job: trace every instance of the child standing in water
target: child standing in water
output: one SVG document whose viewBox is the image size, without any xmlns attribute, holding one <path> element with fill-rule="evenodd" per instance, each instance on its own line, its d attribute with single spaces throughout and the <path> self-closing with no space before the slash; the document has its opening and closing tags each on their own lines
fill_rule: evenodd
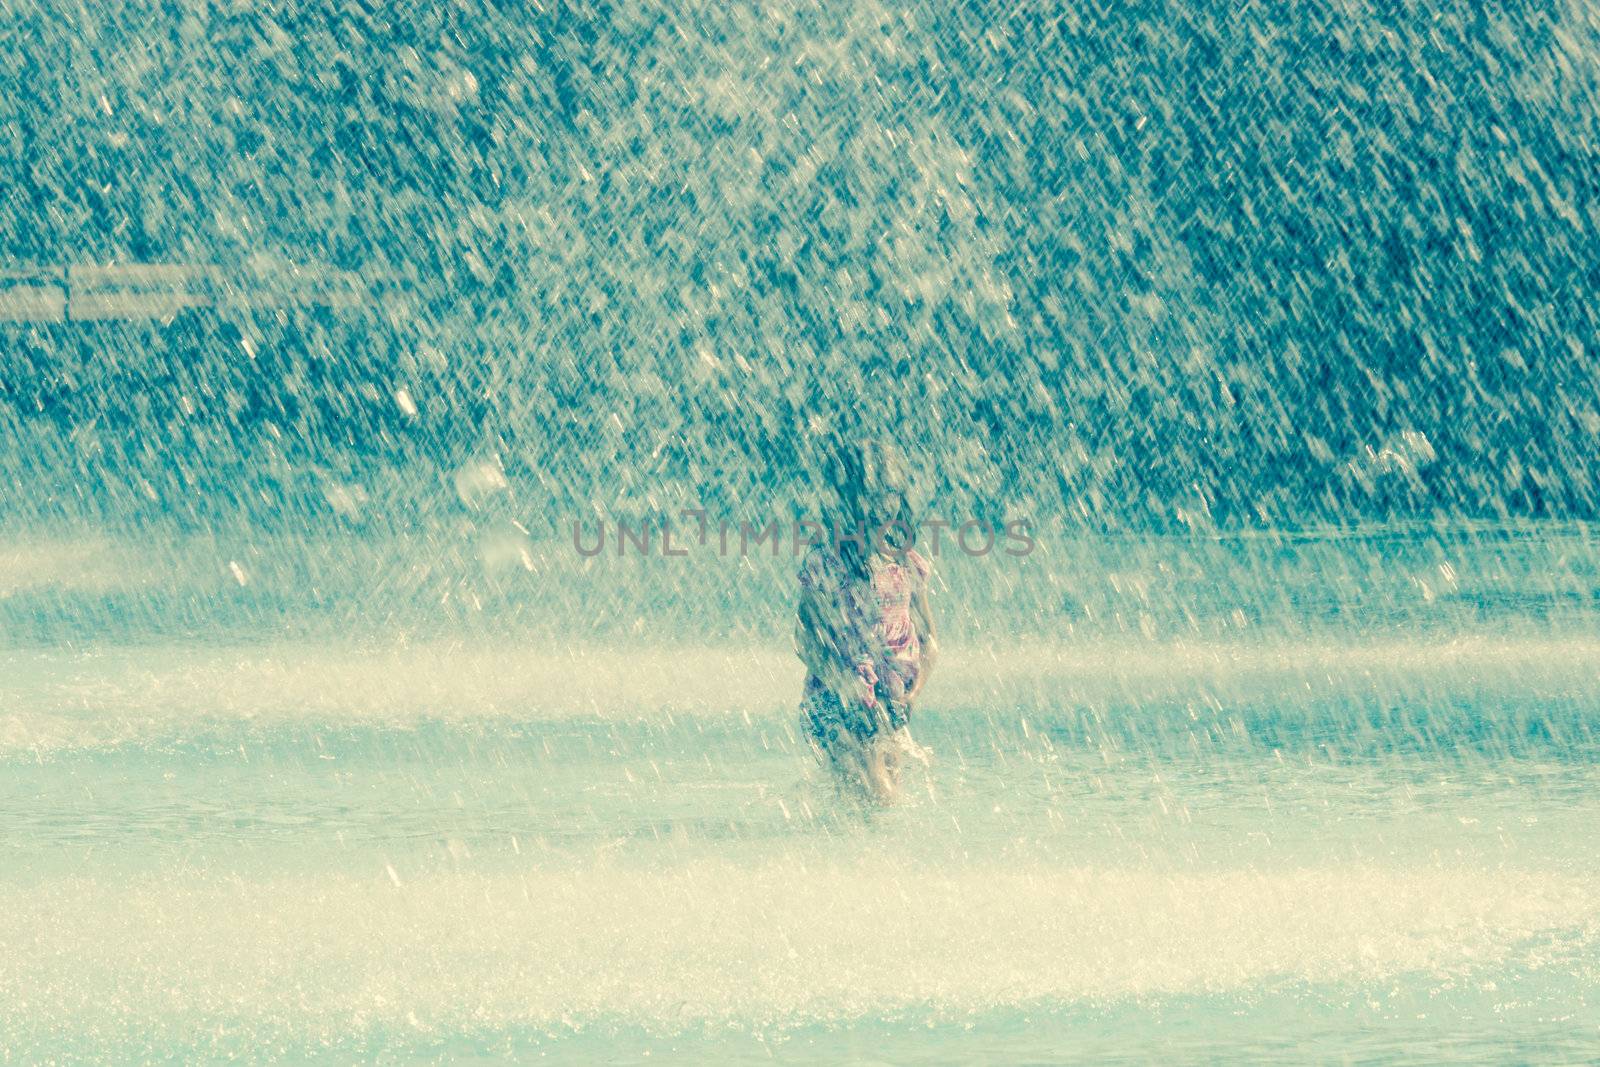
<svg viewBox="0 0 1600 1067">
<path fill-rule="evenodd" d="M 802 699 L 802 726 L 842 783 L 857 787 L 878 802 L 891 803 L 898 797 L 900 756 L 917 750 L 908 731 L 913 706 L 932 668 L 937 650 L 934 624 L 926 593 L 931 563 L 911 547 L 914 534 L 905 481 L 891 450 L 874 444 L 842 455 L 834 473 L 834 504 L 825 543 L 812 548 L 799 566 L 801 592 L 796 629 L 797 653 L 808 669 Z"/>
</svg>

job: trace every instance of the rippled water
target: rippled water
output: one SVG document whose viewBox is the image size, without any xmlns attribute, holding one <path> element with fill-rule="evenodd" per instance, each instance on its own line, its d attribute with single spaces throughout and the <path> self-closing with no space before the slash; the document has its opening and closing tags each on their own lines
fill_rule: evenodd
<svg viewBox="0 0 1600 1067">
<path fill-rule="evenodd" d="M 935 757 L 898 809 L 867 812 L 839 799 L 795 734 L 796 663 L 753 629 L 675 641 L 651 624 L 648 639 L 554 640 L 534 630 L 389 639 L 327 627 L 316 640 L 255 615 L 253 638 L 128 642 L 13 647 L 0 674 L 0 808 L 7 813 L 0 895 L 0 1045 L 19 1059 L 335 1059 L 884 1062 L 1586 1060 L 1600 1047 L 1600 862 L 1595 853 L 1600 645 L 1569 590 L 1594 558 L 1584 538 L 1445 545 L 1410 535 L 1394 539 L 1394 559 L 1447 555 L 1458 604 L 1367 589 L 1359 629 L 1335 609 L 1233 633 L 1182 631 L 1187 587 L 1247 594 L 1241 570 L 1158 583 L 1205 546 L 1152 543 L 1119 548 L 1128 600 L 1096 602 L 1133 620 L 1125 634 L 1090 627 L 984 642 L 949 590 L 944 603 L 953 646 L 916 729 Z M 5 610 L 63 627 L 86 611 L 136 613 L 126 579 L 115 577 L 72 602 L 14 585 Z M 1329 560 L 1364 560 L 1373 545 L 1323 541 L 1318 566 L 1282 584 L 1287 602 L 1332 601 Z M 1260 550 L 1291 574 L 1305 546 Z M 775 584 L 750 610 L 780 612 L 785 588 Z"/>
</svg>

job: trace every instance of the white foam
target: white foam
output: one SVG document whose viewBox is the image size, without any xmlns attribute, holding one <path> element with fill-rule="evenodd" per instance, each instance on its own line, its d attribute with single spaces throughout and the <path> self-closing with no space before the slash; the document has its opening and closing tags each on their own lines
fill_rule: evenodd
<svg viewBox="0 0 1600 1067">
<path fill-rule="evenodd" d="M 420 719 L 475 720 L 630 719 L 669 713 L 712 716 L 793 714 L 802 668 L 786 649 L 772 647 L 553 645 L 545 640 L 441 641 L 380 648 L 280 642 L 235 646 L 126 647 L 96 651 L 0 651 L 0 749 L 44 750 L 113 743 L 230 722 L 414 723 Z M 1031 642 L 947 650 L 927 693 L 927 707 L 982 710 L 1040 699 L 1059 709 L 1123 702 L 1271 697 L 1300 704 L 1422 690 L 1468 695 L 1476 701 L 1501 693 L 1600 700 L 1600 640 L 1588 636 L 1523 638 L 1477 636 L 1426 641 L 1227 643 Z"/>
<path fill-rule="evenodd" d="M 420 873 L 378 865 L 365 875 L 214 879 L 175 873 L 123 882 L 68 879 L 37 889 L 0 886 L 0 1028 L 90 1028 L 107 1019 L 180 1020 L 187 1029 L 255 1022 L 338 1029 L 411 1020 L 419 1027 L 536 1025 L 562 1028 L 613 1017 L 668 1031 L 719 1020 L 765 1025 L 876 1015 L 913 1005 L 960 1013 L 1044 999 L 1056 1002 L 1237 990 L 1272 981 L 1383 983 L 1408 974 L 1461 979 L 1586 943 L 1600 926 L 1600 898 L 1592 881 L 1535 872 L 1344 867 L 1177 872 L 1017 865 L 920 868 L 877 859 L 819 864 L 781 857 L 749 865 L 695 860 L 664 869 L 600 865 L 564 872 Z"/>
</svg>

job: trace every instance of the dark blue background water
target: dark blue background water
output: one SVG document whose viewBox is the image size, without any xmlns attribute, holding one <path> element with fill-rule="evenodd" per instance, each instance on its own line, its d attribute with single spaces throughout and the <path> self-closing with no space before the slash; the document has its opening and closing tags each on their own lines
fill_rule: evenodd
<svg viewBox="0 0 1600 1067">
<path fill-rule="evenodd" d="M 995 511 L 1063 512 L 1089 526 L 1280 525 L 1394 515 L 1594 516 L 1595 375 L 1600 25 L 1581 3 L 1201 3 L 842 6 L 324 2 L 192 7 L 125 1 L 70 8 L 12 0 L 0 44 L 11 79 L 0 103 L 0 259 L 19 268 L 136 262 L 216 264 L 239 287 L 266 261 L 359 271 L 371 295 L 357 308 L 210 309 L 156 322 L 0 323 L 0 516 L 12 524 L 89 515 L 121 523 L 391 525 L 458 506 L 442 482 L 466 460 L 498 453 L 530 522 L 596 507 L 637 514 L 686 498 L 739 514 L 793 498 L 819 439 L 857 422 L 906 441 L 936 498 Z M 361 509 L 329 505 L 329 484 L 362 492 Z"/>
</svg>

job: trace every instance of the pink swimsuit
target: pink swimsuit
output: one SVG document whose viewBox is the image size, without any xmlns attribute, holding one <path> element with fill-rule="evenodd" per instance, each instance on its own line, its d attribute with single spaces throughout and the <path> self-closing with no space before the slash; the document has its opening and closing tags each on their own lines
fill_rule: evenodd
<svg viewBox="0 0 1600 1067">
<path fill-rule="evenodd" d="M 873 632 L 882 654 L 873 665 L 879 680 L 890 686 L 893 699 L 899 699 L 914 685 L 921 658 L 921 643 L 911 616 L 911 603 L 914 592 L 923 585 L 931 569 L 931 563 L 913 550 L 908 550 L 903 564 L 874 556 L 872 562 L 872 589 L 878 607 Z"/>
<path fill-rule="evenodd" d="M 870 561 L 871 581 L 866 583 L 848 572 L 836 549 L 816 547 L 806 556 L 799 570 L 800 584 L 836 610 L 836 650 L 843 668 L 854 669 L 861 681 L 859 708 L 843 706 L 837 694 L 814 675 L 808 674 L 802 704 L 811 732 L 819 738 L 831 728 L 842 728 L 859 737 L 874 732 L 880 703 L 885 700 L 891 704 L 891 726 L 903 725 L 892 718 L 904 715 L 904 707 L 894 708 L 915 685 L 921 658 L 921 642 L 911 615 L 912 595 L 925 586 L 932 564 L 913 549 L 901 561 L 874 555 Z"/>
</svg>

